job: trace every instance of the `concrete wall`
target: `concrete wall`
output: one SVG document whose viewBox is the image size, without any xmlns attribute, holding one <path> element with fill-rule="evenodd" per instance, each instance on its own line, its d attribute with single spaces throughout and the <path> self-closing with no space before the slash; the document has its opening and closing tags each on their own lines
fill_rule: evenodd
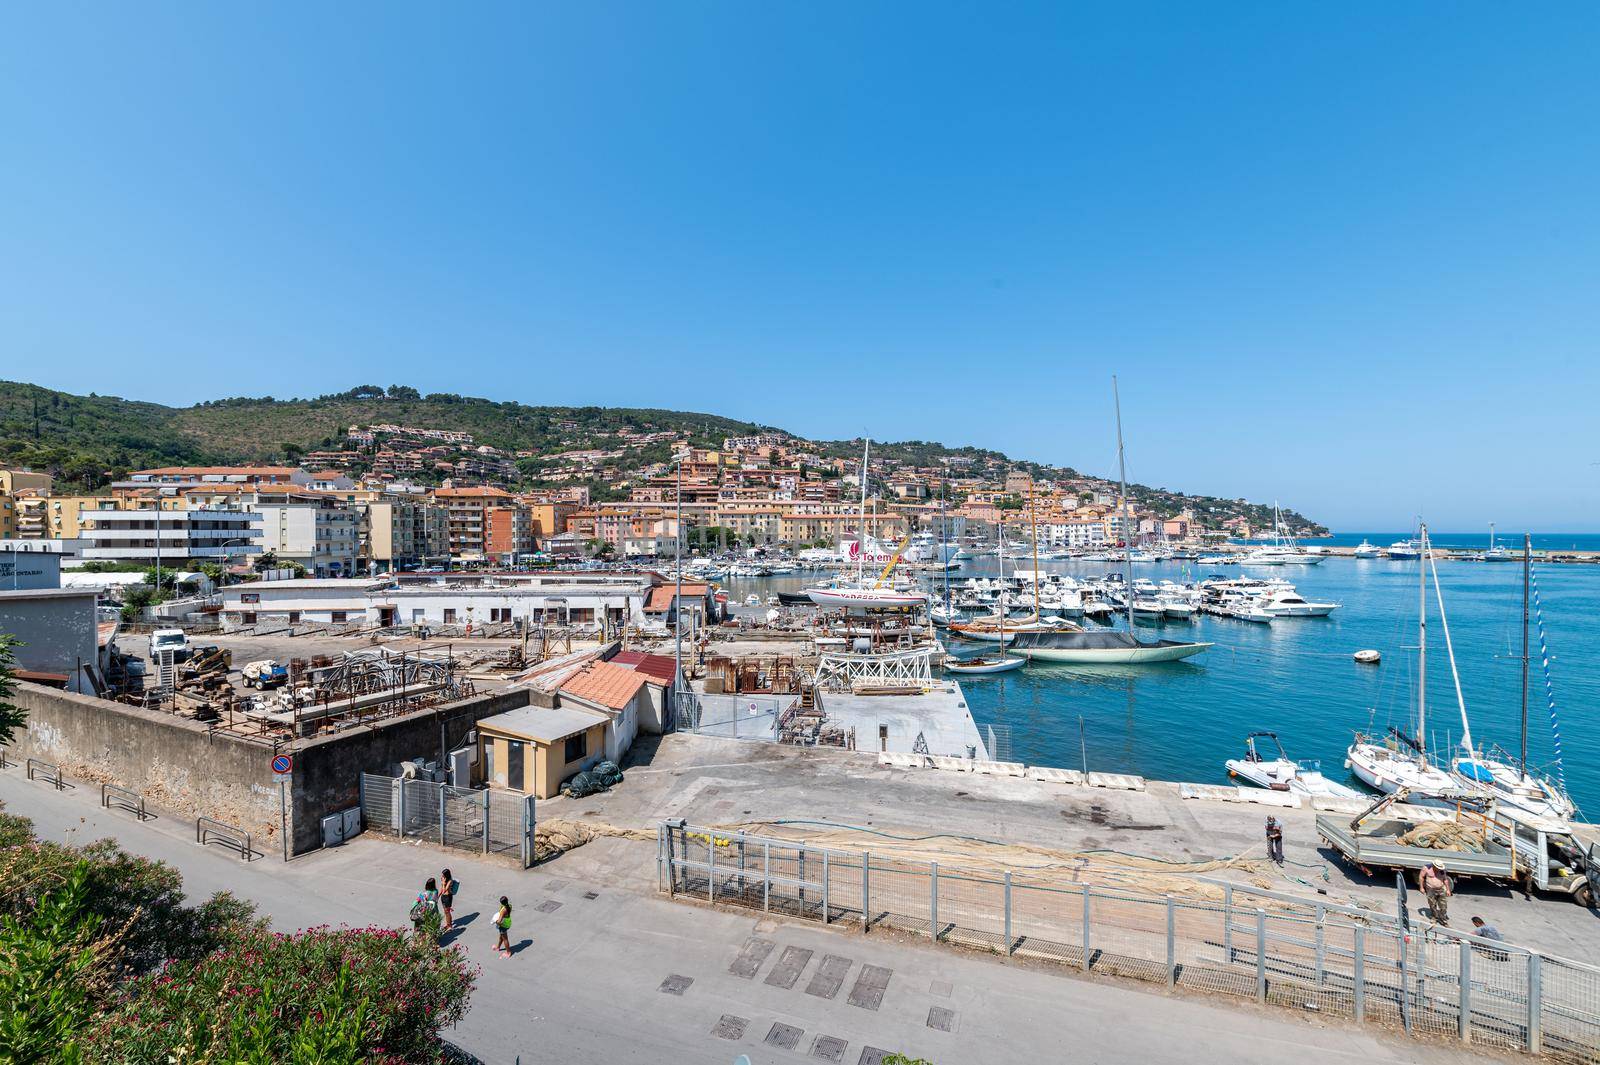
<svg viewBox="0 0 1600 1065">
<path fill-rule="evenodd" d="M 99 652 L 97 634 L 96 593 L 91 590 L 64 592 L 45 589 L 34 595 L 24 592 L 0 595 L 0 633 L 15 635 L 20 642 L 14 649 L 15 666 L 21 669 L 65 675 L 72 691 L 92 691 L 93 685 L 79 666 L 99 667 Z"/>
<path fill-rule="evenodd" d="M 279 801 L 270 766 L 270 748 L 221 734 L 209 736 L 204 726 L 167 713 L 18 682 L 13 702 L 28 713 L 26 732 L 19 732 L 8 754 L 18 759 L 32 757 L 61 765 L 67 778 L 85 788 L 108 782 L 135 789 L 155 805 L 189 817 L 207 815 L 251 831 L 259 849 L 270 849 L 278 839 Z"/>
<path fill-rule="evenodd" d="M 6 752 L 16 759 L 32 757 L 61 765 L 69 781 L 118 784 L 143 794 L 155 806 L 188 817 L 209 816 L 252 832 L 255 849 L 271 855 L 281 849 L 279 787 L 271 771 L 273 747 L 221 733 L 208 734 L 205 726 L 171 714 L 18 682 L 15 703 L 29 713 L 27 728 Z M 295 758 L 288 793 L 288 817 L 294 854 L 321 846 L 321 817 L 358 804 L 360 773 L 391 773 L 396 763 L 416 758 L 438 759 L 442 729 L 446 750 L 460 747 L 477 720 L 528 705 L 527 690 L 484 693 L 465 700 L 337 734 L 297 741 L 280 749 Z"/>
<path fill-rule="evenodd" d="M 527 689 L 483 693 L 461 701 L 421 711 L 372 726 L 364 726 L 328 736 L 297 741 L 285 748 L 295 759 L 291 799 L 292 843 L 296 853 L 321 846 L 321 817 L 358 805 L 360 773 L 392 774 L 397 763 L 417 758 L 440 760 L 441 752 L 463 747 L 467 735 L 480 719 L 530 705 Z"/>
</svg>

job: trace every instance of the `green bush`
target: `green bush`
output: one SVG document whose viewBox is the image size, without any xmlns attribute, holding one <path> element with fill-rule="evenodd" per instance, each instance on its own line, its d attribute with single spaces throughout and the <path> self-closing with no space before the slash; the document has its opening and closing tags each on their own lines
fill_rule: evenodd
<svg viewBox="0 0 1600 1065">
<path fill-rule="evenodd" d="M 258 931 L 199 961 L 173 964 L 134 983 L 123 1004 L 96 1023 L 87 1040 L 89 1061 L 166 1061 L 201 1059 L 228 1061 L 432 1062 L 440 1059 L 439 1032 L 463 1017 L 474 977 L 459 949 L 440 950 L 429 940 L 382 928 L 348 929 L 314 928 L 292 936 Z"/>
</svg>

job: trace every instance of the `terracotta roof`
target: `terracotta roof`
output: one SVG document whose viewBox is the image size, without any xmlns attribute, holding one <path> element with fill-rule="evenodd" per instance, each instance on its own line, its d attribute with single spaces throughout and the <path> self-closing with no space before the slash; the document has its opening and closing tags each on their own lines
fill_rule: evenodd
<svg viewBox="0 0 1600 1065">
<path fill-rule="evenodd" d="M 628 705 L 647 681 L 646 675 L 606 662 L 595 662 L 574 675 L 561 686 L 560 692 L 615 710 L 620 710 Z"/>
<path fill-rule="evenodd" d="M 652 654 L 635 650 L 626 650 L 618 653 L 609 660 L 613 664 L 620 665 L 646 675 L 654 681 L 664 685 L 671 685 L 676 671 L 674 658 L 668 656 Z"/>
<path fill-rule="evenodd" d="M 500 498 L 511 498 L 511 494 L 505 490 L 489 486 L 467 486 L 452 488 L 441 488 L 434 490 L 433 495 L 437 497 L 456 498 L 489 497 Z"/>
<path fill-rule="evenodd" d="M 652 613 L 670 611 L 676 588 L 674 584 L 670 583 L 653 587 L 644 609 Z M 707 592 L 707 585 L 703 583 L 686 583 L 682 587 L 683 595 L 686 602 L 698 598 L 703 598 Z"/>
</svg>

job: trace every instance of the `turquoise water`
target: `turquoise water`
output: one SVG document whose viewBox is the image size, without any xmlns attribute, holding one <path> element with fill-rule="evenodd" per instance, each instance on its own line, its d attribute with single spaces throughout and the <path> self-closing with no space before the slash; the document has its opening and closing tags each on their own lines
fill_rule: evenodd
<svg viewBox="0 0 1600 1065">
<path fill-rule="evenodd" d="M 1245 733 L 1262 728 L 1278 732 L 1291 757 L 1320 760 L 1331 779 L 1348 779 L 1342 760 L 1354 730 L 1395 724 L 1410 732 L 1414 705 L 1418 563 L 1335 558 L 1316 566 L 1244 570 L 1249 576 L 1284 576 L 1308 599 L 1343 604 L 1326 619 L 1281 619 L 1267 626 L 1208 616 L 1138 628 L 1146 634 L 1211 641 L 1217 646 L 1189 661 L 1142 667 L 1078 667 L 1032 664 L 1019 672 L 961 681 L 977 723 L 1009 726 L 1013 759 L 1037 765 L 1081 767 L 1079 717 L 1090 770 L 1134 773 L 1157 779 L 1222 782 L 1225 759 L 1239 756 Z M 1519 720 L 1521 565 L 1441 561 L 1438 567 L 1475 743 L 1517 749 Z M 1589 812 L 1600 811 L 1600 576 L 1600 565 L 1535 565 L 1542 597 L 1561 728 L 1566 781 L 1575 800 Z M 1461 725 L 1431 585 L 1429 590 L 1428 733 L 1437 750 L 1461 737 Z M 1535 628 L 1530 679 L 1530 762 L 1549 766 L 1553 751 Z M 1206 576 L 1179 563 L 1136 565 L 1134 575 L 1158 580 Z M 804 586 L 806 578 L 729 582 L 729 593 Z M 1086 563 L 1048 563 L 1046 567 L 1081 576 L 1116 567 Z M 1364 647 L 1382 651 L 1381 666 L 1357 665 L 1350 656 Z M 954 578 L 995 570 L 993 558 Z"/>
</svg>

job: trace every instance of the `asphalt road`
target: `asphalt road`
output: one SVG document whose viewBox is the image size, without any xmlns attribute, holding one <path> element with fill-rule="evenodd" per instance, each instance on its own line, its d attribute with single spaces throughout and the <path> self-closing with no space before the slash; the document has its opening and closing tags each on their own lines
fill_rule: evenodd
<svg viewBox="0 0 1600 1065">
<path fill-rule="evenodd" d="M 323 923 L 404 927 L 410 901 L 424 879 L 449 864 L 461 883 L 459 944 L 482 970 L 468 1017 L 449 1037 L 489 1063 L 730 1063 L 743 1052 L 755 1063 L 873 1062 L 873 1050 L 904 1052 L 943 1065 L 1036 1061 L 1160 1065 L 1204 1062 L 1440 1063 L 1490 1060 L 1443 1043 L 1426 1043 L 1254 1007 L 1075 977 L 1049 969 L 921 945 L 667 902 L 628 877 L 628 886 L 602 872 L 608 864 L 637 865 L 637 852 L 620 841 L 599 841 L 530 873 L 430 848 L 367 837 L 284 864 L 272 857 L 246 863 L 230 852 L 194 844 L 192 823 L 166 815 L 142 824 L 122 813 L 101 810 L 91 785 L 60 794 L 12 769 L 0 773 L 0 799 L 11 812 L 31 817 L 43 837 L 84 842 L 110 835 L 130 850 L 179 867 L 194 897 L 226 888 L 256 902 L 282 931 Z M 495 956 L 490 916 L 501 893 L 516 906 L 512 959 Z"/>
</svg>

